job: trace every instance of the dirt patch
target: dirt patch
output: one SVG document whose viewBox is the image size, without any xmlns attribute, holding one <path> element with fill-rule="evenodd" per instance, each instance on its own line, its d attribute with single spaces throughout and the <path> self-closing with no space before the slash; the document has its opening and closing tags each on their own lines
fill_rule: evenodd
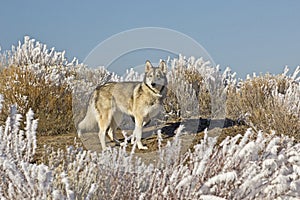
<svg viewBox="0 0 300 200">
<path fill-rule="evenodd" d="M 80 139 L 78 139 L 77 135 L 74 133 L 66 133 L 68 134 L 52 135 L 53 136 L 39 135 L 37 137 L 37 148 L 35 156 L 35 162 L 40 162 L 45 153 L 46 148 L 53 148 L 54 152 L 55 151 L 59 149 L 66 150 L 66 147 L 77 145 L 83 148 L 84 148 L 84 146 Z"/>
<path fill-rule="evenodd" d="M 244 135 L 244 134 L 249 127 L 245 125 L 235 125 L 235 126 L 224 128 L 220 131 L 220 135 L 218 137 L 217 142 L 216 144 L 218 145 L 228 136 L 234 137 L 235 136 L 238 134 Z M 204 132 L 199 132 L 201 133 L 196 134 L 192 144 L 191 144 L 190 148 L 191 148 L 197 144 L 201 143 L 200 142 L 204 137 Z"/>
<path fill-rule="evenodd" d="M 143 158 L 144 161 L 149 162 L 155 161 L 158 149 L 158 138 L 157 133 L 160 129 L 162 138 L 161 147 L 162 148 L 170 141 L 174 140 L 176 131 L 181 124 L 185 127 L 182 132 L 187 134 L 180 135 L 181 145 L 181 152 L 184 153 L 189 149 L 193 149 L 194 145 L 198 144 L 204 136 L 204 132 L 205 128 L 209 128 L 208 136 L 213 137 L 218 137 L 218 144 L 228 136 L 234 136 L 238 134 L 243 135 L 248 127 L 246 126 L 227 119 L 224 121 L 214 121 L 213 123 L 205 119 L 191 119 L 187 120 L 184 120 L 180 122 L 170 122 L 168 123 L 144 128 L 142 143 L 149 148 L 146 150 L 135 149 L 135 154 Z M 38 136 L 37 139 L 38 146 L 35 160 L 40 161 L 45 151 L 45 146 L 51 147 L 55 150 L 61 149 L 65 150 L 69 146 L 74 145 L 74 141 L 76 140 L 76 145 L 92 151 L 101 152 L 101 147 L 97 133 L 85 133 L 80 140 L 75 133 L 71 133 L 67 134 L 64 134 L 52 136 Z M 219 124 L 223 123 L 225 128 L 220 129 L 209 126 L 212 124 Z M 124 142 L 124 138 L 120 130 L 117 133 L 117 138 L 122 142 Z M 107 138 L 107 144 L 113 148 L 119 145 L 114 142 L 110 142 Z M 132 146 L 128 140 L 127 152 L 131 152 Z M 127 130 L 128 135 L 132 134 L 132 130 Z"/>
</svg>

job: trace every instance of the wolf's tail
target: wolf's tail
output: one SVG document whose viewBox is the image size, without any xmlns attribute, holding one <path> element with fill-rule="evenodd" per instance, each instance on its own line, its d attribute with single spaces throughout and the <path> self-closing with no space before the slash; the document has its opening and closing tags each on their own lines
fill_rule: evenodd
<svg viewBox="0 0 300 200">
<path fill-rule="evenodd" d="M 78 124 L 77 131 L 79 137 L 81 137 L 84 132 L 90 131 L 94 129 L 96 129 L 95 128 L 97 124 L 97 119 L 96 121 L 97 112 L 96 112 L 94 99 L 93 97 L 89 103 L 86 114 L 83 120 Z"/>
</svg>

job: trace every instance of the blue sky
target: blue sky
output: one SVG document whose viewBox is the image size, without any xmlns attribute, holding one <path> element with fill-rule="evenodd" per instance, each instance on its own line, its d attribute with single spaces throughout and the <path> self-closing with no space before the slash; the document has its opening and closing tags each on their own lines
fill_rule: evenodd
<svg viewBox="0 0 300 200">
<path fill-rule="evenodd" d="M 270 0 L 258 1 L 158 1 L 80 1 L 72 0 L 50 1 L 12 1 L 1 2 L 0 13 L 1 24 L 0 29 L 0 45 L 3 50 L 9 49 L 26 35 L 45 43 L 49 48 L 54 46 L 58 50 L 66 50 L 66 55 L 71 60 L 74 56 L 83 61 L 90 51 L 101 42 L 113 35 L 130 29 L 144 27 L 161 27 L 175 30 L 190 36 L 206 49 L 216 63 L 221 65 L 222 69 L 229 66 L 243 78 L 246 74 L 254 72 L 263 72 L 280 73 L 286 64 L 293 69 L 300 64 L 300 1 L 293 0 L 285 1 Z"/>
</svg>

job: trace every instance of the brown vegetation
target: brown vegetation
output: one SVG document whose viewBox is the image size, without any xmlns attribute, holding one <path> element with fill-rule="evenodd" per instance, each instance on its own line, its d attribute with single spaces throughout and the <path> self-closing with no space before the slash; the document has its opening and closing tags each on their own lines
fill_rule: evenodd
<svg viewBox="0 0 300 200">
<path fill-rule="evenodd" d="M 294 137 L 298 141 L 300 141 L 300 120 L 296 113 L 292 113 L 288 111 L 288 109 L 284 103 L 280 102 L 278 98 L 274 94 L 274 89 L 278 88 L 278 92 L 283 93 L 287 90 L 287 77 L 277 76 L 265 75 L 248 80 L 244 81 L 240 89 L 234 88 L 233 87 L 229 88 L 227 96 L 227 116 L 232 119 L 237 119 L 246 114 L 245 120 L 249 125 L 258 130 L 263 130 L 267 132 L 274 130 L 277 134 L 281 134 L 288 135 Z"/>
<path fill-rule="evenodd" d="M 51 83 L 51 81 L 47 80 L 43 77 L 39 77 L 30 70 L 26 69 L 26 67 L 19 67 L 11 66 L 2 70 L 0 76 L 0 94 L 3 94 L 4 100 L 4 106 L 3 110 L 4 114 L 0 116 L 0 122 L 4 124 L 5 117 L 9 111 L 9 105 L 16 104 L 18 105 L 18 112 L 24 116 L 30 107 L 35 113 L 36 118 L 38 118 L 39 122 L 37 132 L 41 134 L 51 135 L 69 132 L 74 132 L 74 128 L 72 114 L 72 92 L 66 84 L 56 85 Z"/>
</svg>

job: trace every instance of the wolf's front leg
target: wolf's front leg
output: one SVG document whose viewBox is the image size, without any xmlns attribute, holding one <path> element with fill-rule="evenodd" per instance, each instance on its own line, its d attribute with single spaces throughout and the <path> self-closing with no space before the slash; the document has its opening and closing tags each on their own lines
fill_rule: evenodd
<svg viewBox="0 0 300 200">
<path fill-rule="evenodd" d="M 142 133 L 143 120 L 135 119 L 135 128 L 133 132 L 133 135 L 132 140 L 134 140 L 135 138 L 138 149 L 148 149 L 147 146 L 144 146 L 141 141 Z"/>
<path fill-rule="evenodd" d="M 99 140 L 100 138 L 100 142 L 102 149 L 102 151 L 105 151 L 106 149 L 105 134 L 106 132 L 100 129 L 99 133 L 98 134 Z"/>
</svg>

